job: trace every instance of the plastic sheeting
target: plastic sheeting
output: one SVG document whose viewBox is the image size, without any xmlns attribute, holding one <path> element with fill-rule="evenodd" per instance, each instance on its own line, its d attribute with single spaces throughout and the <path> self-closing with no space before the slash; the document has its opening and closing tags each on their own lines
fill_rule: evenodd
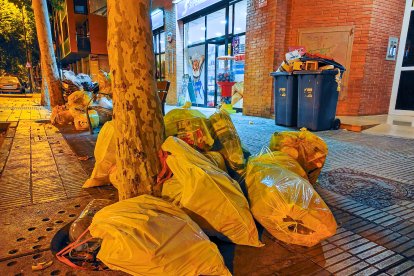
<svg viewBox="0 0 414 276">
<path fill-rule="evenodd" d="M 164 120 L 165 124 L 166 136 L 176 136 L 192 146 L 203 151 L 209 150 L 214 144 L 214 140 L 211 135 L 209 129 L 209 123 L 205 115 L 200 112 L 200 111 L 188 108 L 178 108 L 170 111 L 165 115 Z"/>
<path fill-rule="evenodd" d="M 258 233 L 252 216 L 250 212 L 248 203 L 241 190 L 239 184 L 229 177 L 225 172 L 221 170 L 203 155 L 192 148 L 181 140 L 175 137 L 168 137 L 162 146 L 163 150 L 172 154 L 167 157 L 166 162 L 179 183 L 170 188 L 168 182 L 164 183 L 163 188 L 163 195 L 167 194 L 170 199 L 172 194 L 176 193 L 181 199 L 176 196 L 172 199 L 189 214 L 192 219 L 209 235 L 213 235 L 236 244 L 254 246 L 258 247 L 262 245 L 258 238 Z M 180 193 L 174 189 L 181 189 Z"/>
<path fill-rule="evenodd" d="M 321 171 L 328 153 L 328 148 L 325 142 L 319 137 L 305 129 L 301 129 L 299 132 L 295 131 L 275 132 L 271 138 L 270 144 L 269 148 L 273 151 L 281 151 L 286 153 L 298 161 L 307 174 L 310 183 L 315 184 Z"/>
<path fill-rule="evenodd" d="M 215 134 L 215 138 L 219 141 L 220 147 L 220 151 L 224 157 L 228 164 L 228 167 L 235 171 L 242 170 L 245 166 L 245 161 L 242 147 L 240 139 L 228 113 L 225 111 L 221 110 L 216 112 L 209 118 L 213 129 Z"/>
<path fill-rule="evenodd" d="M 82 187 L 86 188 L 105 185 L 110 183 L 110 174 L 116 165 L 116 140 L 114 134 L 115 130 L 113 121 L 108 121 L 110 122 L 105 123 L 99 132 L 97 140 L 94 151 L 95 161 L 95 165 L 90 178 L 86 181 Z"/>
<path fill-rule="evenodd" d="M 246 182 L 251 209 L 256 220 L 269 232 L 276 238 L 287 243 L 308 246 L 312 246 L 329 237 L 335 234 L 337 226 L 335 219 L 328 207 L 309 182 L 284 168 L 278 165 L 276 160 L 272 160 L 267 156 L 259 156 L 248 159 Z"/>
<path fill-rule="evenodd" d="M 181 210 L 172 204 L 161 199 L 146 195 L 128 199 L 106 207 L 99 211 L 94 217 L 89 231 L 93 237 L 102 239 L 102 245 L 97 257 L 112 270 L 120 270 L 135 275 L 230 275 L 217 248 L 194 222 Z"/>
<path fill-rule="evenodd" d="M 114 203 L 113 201 L 106 199 L 93 199 L 85 208 L 79 216 L 71 225 L 69 231 L 69 238 L 71 242 L 72 242 L 78 239 L 85 231 L 90 225 L 95 214 L 104 207 Z"/>
</svg>

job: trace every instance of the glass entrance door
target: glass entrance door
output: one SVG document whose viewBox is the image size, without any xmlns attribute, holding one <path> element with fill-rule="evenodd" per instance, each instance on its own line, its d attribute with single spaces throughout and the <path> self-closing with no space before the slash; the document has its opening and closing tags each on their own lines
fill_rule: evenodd
<svg viewBox="0 0 414 276">
<path fill-rule="evenodd" d="M 216 82 L 216 73 L 218 69 L 218 65 L 216 61 L 218 56 L 222 56 L 225 55 L 225 43 L 209 43 L 207 47 L 208 54 L 207 59 L 208 64 L 207 75 L 207 107 L 216 107 L 221 101 L 221 92 Z"/>
<path fill-rule="evenodd" d="M 395 72 L 389 112 L 390 114 L 401 115 L 414 115 L 414 5 L 412 0 L 406 0 L 406 5 L 399 47 L 398 52 Z"/>
</svg>

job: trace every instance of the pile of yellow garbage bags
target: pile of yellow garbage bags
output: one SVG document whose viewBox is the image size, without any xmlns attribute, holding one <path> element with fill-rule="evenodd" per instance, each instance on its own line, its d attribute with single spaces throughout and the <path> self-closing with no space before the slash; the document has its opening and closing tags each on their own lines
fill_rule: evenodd
<svg viewBox="0 0 414 276">
<path fill-rule="evenodd" d="M 64 125 L 72 123 L 74 124 L 76 130 L 89 130 L 89 124 L 86 112 L 88 106 L 91 102 L 91 97 L 89 92 L 83 91 L 76 91 L 68 96 L 68 102 L 66 105 L 56 106 L 52 109 L 51 120 L 52 124 L 57 124 Z M 90 119 L 91 127 L 95 128 L 99 126 L 99 117 L 98 113 L 94 110 L 88 110 L 88 114 Z"/>
<path fill-rule="evenodd" d="M 162 150 L 167 153 L 166 164 L 174 175 L 163 183 L 161 198 L 141 196 L 110 205 L 97 212 L 90 227 L 92 237 L 102 239 L 102 248 L 97 257 L 112 269 L 125 271 L 132 274 L 157 275 L 225 275 L 229 273 L 217 248 L 207 237 L 212 236 L 235 244 L 257 247 L 263 246 L 256 227 L 256 221 L 276 238 L 286 243 L 310 247 L 335 234 L 337 225 L 332 213 L 313 187 L 324 164 L 328 151 L 327 146 L 323 140 L 306 130 L 275 133 L 271 138 L 269 148 L 255 156 L 246 159 L 242 144 L 229 114 L 221 109 L 208 118 L 197 110 L 181 108 L 170 111 L 165 117 L 165 122 L 167 137 L 162 146 Z M 116 186 L 116 176 L 114 129 L 113 122 L 107 122 L 99 133 L 95 151 L 96 164 L 90 179 L 85 183 L 84 187 L 100 186 L 111 182 Z M 238 182 L 232 178 L 234 172 L 244 175 Z"/>
<path fill-rule="evenodd" d="M 183 210 L 164 200 L 148 195 L 144 195 L 122 201 L 105 207 L 96 213 L 89 228 L 90 233 L 93 237 L 102 239 L 101 248 L 96 257 L 113 270 L 120 270 L 133 275 L 231 275 L 224 263 L 223 259 L 217 247 L 203 232 L 200 228 Z"/>
</svg>

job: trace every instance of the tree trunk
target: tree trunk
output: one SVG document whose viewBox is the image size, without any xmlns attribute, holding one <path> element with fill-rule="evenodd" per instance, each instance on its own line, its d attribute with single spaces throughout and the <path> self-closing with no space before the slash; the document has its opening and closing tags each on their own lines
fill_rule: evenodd
<svg viewBox="0 0 414 276">
<path fill-rule="evenodd" d="M 50 103 L 52 107 L 63 104 L 63 96 L 60 89 L 60 83 L 54 50 L 53 45 L 51 33 L 51 28 L 48 13 L 47 5 L 46 0 L 32 0 L 32 5 L 35 18 L 36 27 L 42 63 L 42 76 L 44 77 L 47 84 L 50 99 Z"/>
<path fill-rule="evenodd" d="M 48 87 L 47 83 L 45 79 L 45 75 L 42 73 L 45 71 L 41 70 L 42 74 L 41 94 L 41 105 L 46 107 L 50 107 L 50 99 L 49 94 Z M 42 62 L 41 67 L 43 67 L 44 66 Z"/>
<path fill-rule="evenodd" d="M 119 182 L 118 188 L 120 200 L 143 194 L 160 194 L 160 187 L 156 186 L 156 177 L 161 167 L 158 153 L 164 138 L 164 127 L 160 101 L 157 94 L 154 73 L 154 56 L 152 44 L 152 33 L 150 19 L 150 0 L 108 0 L 108 54 L 111 73 L 114 110 L 115 133 L 117 148 L 116 163 Z"/>
</svg>

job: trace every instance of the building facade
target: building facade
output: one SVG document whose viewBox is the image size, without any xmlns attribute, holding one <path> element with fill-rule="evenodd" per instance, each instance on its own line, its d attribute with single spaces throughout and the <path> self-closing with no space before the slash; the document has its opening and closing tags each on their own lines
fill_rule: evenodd
<svg viewBox="0 0 414 276">
<path fill-rule="evenodd" d="M 99 70 L 109 71 L 109 67 L 106 42 L 107 42 L 107 34 L 106 1 L 98 1 L 90 2 L 86 0 L 65 0 L 62 5 L 62 10 L 54 12 L 55 47 L 61 68 L 65 69 L 69 69 L 77 73 L 83 73 L 91 75 L 92 79 L 97 81 Z"/>
<path fill-rule="evenodd" d="M 289 0 L 153 0 L 151 17 L 153 26 L 156 77 L 172 82 L 166 103 L 181 105 L 186 101 L 191 101 L 193 105 L 211 107 L 215 106 L 220 102 L 221 96 L 220 88 L 216 84 L 216 72 L 221 69 L 216 57 L 226 55 L 239 56 L 235 64 L 235 75 L 237 98 L 233 96 L 233 104 L 247 115 L 270 117 L 275 113 L 274 106 L 273 83 L 269 73 L 276 71 L 291 47 L 304 47 L 307 52 L 316 53 L 331 57 L 346 67 L 337 108 L 337 115 L 406 114 L 414 116 L 414 87 L 411 83 L 414 68 L 411 64 L 411 41 L 414 41 L 414 16 L 411 20 L 411 14 L 414 9 L 412 0 L 363 0 L 341 1 L 321 0 L 315 1 Z M 105 6 L 105 0 L 90 0 L 89 6 Z M 102 41 L 101 45 L 106 46 L 106 42 Z"/>
</svg>

